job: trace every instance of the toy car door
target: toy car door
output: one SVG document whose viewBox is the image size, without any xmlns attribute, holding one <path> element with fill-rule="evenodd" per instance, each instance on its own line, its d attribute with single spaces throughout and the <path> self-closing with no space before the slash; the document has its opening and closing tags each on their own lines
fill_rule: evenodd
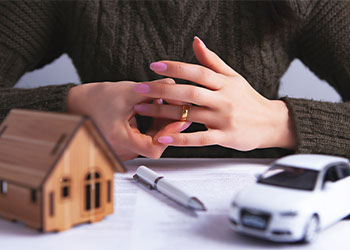
<svg viewBox="0 0 350 250">
<path fill-rule="evenodd" d="M 342 190 L 338 192 L 344 193 L 344 197 L 345 196 L 343 200 L 339 201 L 339 206 L 341 206 L 342 214 L 343 214 L 342 218 L 349 215 L 350 213 L 350 166 L 345 163 L 341 163 L 336 166 L 336 167 L 340 181 L 339 179 L 338 184 L 340 190 Z"/>
<path fill-rule="evenodd" d="M 320 210 L 321 224 L 325 227 L 339 220 L 347 214 L 344 212 L 349 210 L 349 206 L 347 205 L 349 196 L 347 195 L 349 191 L 345 187 L 349 180 L 349 178 L 342 178 L 339 173 L 337 166 L 337 164 L 326 169 L 324 176 L 320 196 L 321 194 L 321 204 L 319 204 Z"/>
</svg>

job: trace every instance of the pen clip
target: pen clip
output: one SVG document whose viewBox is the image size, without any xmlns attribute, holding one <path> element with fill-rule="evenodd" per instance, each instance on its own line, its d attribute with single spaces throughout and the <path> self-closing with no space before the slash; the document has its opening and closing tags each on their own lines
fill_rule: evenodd
<svg viewBox="0 0 350 250">
<path fill-rule="evenodd" d="M 147 187 L 148 188 L 152 190 L 153 189 L 155 189 L 151 184 L 147 182 L 139 176 L 136 174 L 134 174 L 133 177 L 135 180 L 141 183 Z"/>
</svg>

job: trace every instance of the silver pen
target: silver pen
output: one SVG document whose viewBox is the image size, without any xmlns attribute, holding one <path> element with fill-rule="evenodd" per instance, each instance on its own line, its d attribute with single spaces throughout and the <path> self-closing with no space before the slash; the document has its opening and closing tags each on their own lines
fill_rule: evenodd
<svg viewBox="0 0 350 250">
<path fill-rule="evenodd" d="M 204 204 L 197 198 L 193 196 L 187 194 L 183 191 L 167 180 L 162 176 L 150 169 L 145 166 L 139 166 L 133 178 L 138 181 L 147 186 L 148 188 L 157 190 L 166 196 L 186 207 L 196 210 L 206 211 Z"/>
</svg>

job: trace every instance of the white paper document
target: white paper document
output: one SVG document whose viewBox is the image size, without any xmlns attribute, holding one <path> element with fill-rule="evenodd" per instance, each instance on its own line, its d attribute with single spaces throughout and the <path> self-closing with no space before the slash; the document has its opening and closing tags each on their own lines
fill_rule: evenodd
<svg viewBox="0 0 350 250">
<path fill-rule="evenodd" d="M 179 249 L 198 250 L 235 249 L 315 249 L 319 250 L 328 249 L 350 249 L 350 222 L 343 221 L 320 233 L 318 239 L 312 245 L 288 244 L 279 244 L 253 238 L 235 233 L 230 227 L 228 219 L 229 206 L 237 191 L 255 182 L 254 174 L 263 172 L 272 160 L 232 159 L 163 159 L 159 160 L 137 159 L 126 163 L 128 170 L 126 174 L 115 174 L 115 209 L 114 214 L 106 217 L 103 221 L 92 224 L 82 224 L 64 232 L 43 234 L 17 223 L 9 222 L 0 218 L 0 250 L 18 249 L 49 250 L 59 249 L 110 250 L 172 250 Z M 205 205 L 208 210 L 204 212 L 195 212 L 186 208 L 171 200 L 155 190 L 150 190 L 134 180 L 132 177 L 139 165 L 144 165 L 163 175 L 185 191 L 199 198 Z"/>
</svg>

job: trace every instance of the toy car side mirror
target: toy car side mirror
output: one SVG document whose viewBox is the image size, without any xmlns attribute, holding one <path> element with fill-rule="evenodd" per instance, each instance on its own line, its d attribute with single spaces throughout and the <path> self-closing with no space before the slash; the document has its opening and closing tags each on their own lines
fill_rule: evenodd
<svg viewBox="0 0 350 250">
<path fill-rule="evenodd" d="M 260 173 L 255 173 L 254 175 L 257 181 L 258 180 L 261 178 L 262 174 Z"/>
</svg>

